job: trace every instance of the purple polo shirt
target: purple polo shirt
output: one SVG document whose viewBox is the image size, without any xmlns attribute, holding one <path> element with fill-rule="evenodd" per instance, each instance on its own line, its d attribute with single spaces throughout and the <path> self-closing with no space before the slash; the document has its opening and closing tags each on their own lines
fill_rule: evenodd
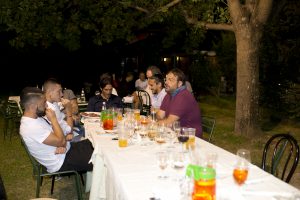
<svg viewBox="0 0 300 200">
<path fill-rule="evenodd" d="M 167 94 L 163 100 L 163 101 L 160 108 L 161 110 L 165 111 L 165 115 L 167 118 L 170 114 L 175 115 L 179 117 L 180 125 L 183 127 L 187 127 L 196 128 L 196 136 L 202 138 L 201 113 L 200 108 L 197 101 L 196 101 L 194 97 L 187 89 L 183 89 L 173 97 L 168 93 Z"/>
</svg>

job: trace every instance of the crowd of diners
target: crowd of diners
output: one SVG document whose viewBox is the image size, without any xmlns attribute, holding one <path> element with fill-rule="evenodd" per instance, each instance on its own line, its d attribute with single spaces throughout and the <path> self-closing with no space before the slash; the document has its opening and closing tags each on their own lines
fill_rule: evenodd
<svg viewBox="0 0 300 200">
<path fill-rule="evenodd" d="M 84 139 L 84 129 L 80 123 L 80 116 L 78 112 L 78 108 L 77 99 L 72 90 L 68 89 L 63 90 L 61 83 L 52 78 L 45 81 L 42 89 L 35 87 L 25 87 L 20 94 L 20 104 L 24 109 L 24 113 L 21 119 L 20 130 L 20 134 L 30 152 L 36 159 L 40 163 L 45 166 L 48 172 L 52 172 L 70 170 L 74 170 L 82 172 L 86 171 L 90 171 L 94 168 L 89 161 L 94 150 L 92 144 L 88 139 Z M 202 137 L 201 116 L 201 111 L 198 103 L 193 96 L 190 84 L 187 84 L 185 75 L 179 68 L 173 68 L 164 75 L 157 66 L 149 66 L 145 72 L 140 72 L 138 80 L 133 80 L 133 73 L 127 73 L 127 77 L 120 82 L 116 82 L 114 76 L 108 73 L 101 74 L 99 81 L 99 90 L 88 100 L 87 111 L 101 112 L 104 101 L 107 108 L 123 108 L 123 97 L 127 96 L 131 96 L 133 100 L 132 105 L 137 108 L 138 105 L 137 90 L 144 90 L 149 93 L 151 101 L 151 110 L 156 113 L 157 123 L 168 126 L 179 120 L 181 126 L 195 128 L 197 137 Z"/>
</svg>

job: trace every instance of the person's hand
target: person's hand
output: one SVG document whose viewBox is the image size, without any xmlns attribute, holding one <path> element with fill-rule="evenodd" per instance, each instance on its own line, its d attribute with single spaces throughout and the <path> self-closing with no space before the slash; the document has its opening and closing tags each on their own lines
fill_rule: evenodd
<svg viewBox="0 0 300 200">
<path fill-rule="evenodd" d="M 67 141 L 71 141 L 73 138 L 73 134 L 71 133 L 66 135 L 66 139 Z"/>
<path fill-rule="evenodd" d="M 61 102 L 64 108 L 65 108 L 66 114 L 67 115 L 72 115 L 72 105 L 70 100 L 63 98 L 61 98 Z"/>
<path fill-rule="evenodd" d="M 66 153 L 67 148 L 63 147 L 57 147 L 55 151 L 55 154 L 62 154 Z"/>
<path fill-rule="evenodd" d="M 56 119 L 56 115 L 54 111 L 55 110 L 53 110 L 50 108 L 46 108 L 45 113 L 46 111 L 46 116 L 49 120 L 51 122 Z"/>
<path fill-rule="evenodd" d="M 63 98 L 61 98 L 61 102 L 64 108 L 65 106 L 65 108 L 70 107 L 71 109 L 71 101 L 67 99 Z"/>
</svg>

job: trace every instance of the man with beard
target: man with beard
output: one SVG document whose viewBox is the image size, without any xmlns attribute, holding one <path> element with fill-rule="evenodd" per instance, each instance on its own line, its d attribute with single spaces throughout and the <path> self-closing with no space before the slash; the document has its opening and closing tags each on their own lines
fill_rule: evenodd
<svg viewBox="0 0 300 200">
<path fill-rule="evenodd" d="M 151 106 L 154 110 L 158 110 L 159 109 L 164 98 L 167 93 L 166 92 L 164 86 L 164 78 L 162 74 L 154 74 L 154 75 L 148 78 L 148 84 L 151 90 L 153 95 L 151 97 Z"/>
<path fill-rule="evenodd" d="M 196 129 L 196 136 L 201 138 L 202 136 L 201 118 L 201 114 L 199 106 L 193 95 L 186 89 L 185 82 L 185 76 L 183 72 L 178 68 L 174 68 L 167 73 L 165 83 L 165 89 L 167 93 L 161 105 L 160 109 L 157 113 L 157 117 L 160 124 L 165 124 L 171 126 L 175 121 L 179 121 L 182 127 L 190 127 Z"/>
<path fill-rule="evenodd" d="M 40 89 L 33 87 L 27 87 L 22 90 L 22 92 L 20 96 L 22 105 L 24 109 L 24 113 L 21 119 L 20 130 L 20 134 L 25 142 L 30 152 L 36 159 L 39 163 L 46 167 L 48 172 L 64 171 L 68 170 L 85 171 L 91 171 L 93 167 L 91 163 L 88 163 L 93 152 L 93 148 L 89 140 L 85 140 L 75 143 L 68 142 L 58 122 L 55 112 L 47 106 L 45 95 Z"/>
</svg>

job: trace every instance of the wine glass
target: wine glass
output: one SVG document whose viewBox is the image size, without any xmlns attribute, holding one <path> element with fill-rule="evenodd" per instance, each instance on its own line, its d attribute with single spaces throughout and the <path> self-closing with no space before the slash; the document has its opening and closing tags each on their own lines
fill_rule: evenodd
<svg viewBox="0 0 300 200">
<path fill-rule="evenodd" d="M 233 176 L 236 183 L 240 186 L 244 184 L 247 178 L 249 169 L 249 165 L 251 162 L 251 160 L 250 151 L 246 149 L 239 149 L 237 152 L 237 156 L 235 166 L 234 164 Z"/>
<path fill-rule="evenodd" d="M 183 127 L 177 134 L 178 141 L 181 143 L 182 143 L 182 152 L 184 152 L 184 147 L 185 143 L 189 140 L 189 137 L 188 132 L 184 131 L 185 127 Z"/>
<path fill-rule="evenodd" d="M 159 152 L 158 152 L 156 156 L 157 158 L 157 163 L 159 167 L 161 170 L 161 172 L 158 177 L 159 178 L 163 179 L 168 177 L 165 173 L 165 169 L 167 168 L 169 161 L 169 156 L 167 152 L 163 151 Z"/>
<path fill-rule="evenodd" d="M 166 147 L 170 148 L 174 148 L 174 141 L 176 137 L 176 133 L 173 131 L 167 131 L 166 133 L 166 137 L 169 145 Z"/>
<path fill-rule="evenodd" d="M 174 121 L 172 125 L 172 128 L 173 130 L 176 134 L 177 136 L 181 130 L 180 122 L 178 121 Z"/>
<path fill-rule="evenodd" d="M 174 180 L 176 181 L 180 181 L 184 176 L 186 167 L 189 161 L 188 160 L 188 155 L 181 151 L 174 150 L 171 155 L 171 164 L 172 168 L 176 171 L 175 178 Z"/>
</svg>

